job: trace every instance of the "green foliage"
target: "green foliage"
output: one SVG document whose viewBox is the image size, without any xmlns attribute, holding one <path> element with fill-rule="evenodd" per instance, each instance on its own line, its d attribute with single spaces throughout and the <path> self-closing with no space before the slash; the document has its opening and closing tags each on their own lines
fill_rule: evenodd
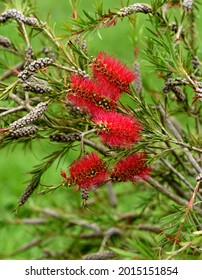
<svg viewBox="0 0 202 280">
<path fill-rule="evenodd" d="M 115 253 L 117 259 L 201 259 L 201 204 L 202 196 L 199 190 L 200 181 L 195 179 L 201 171 L 202 140 L 201 136 L 201 48 L 197 38 L 197 16 L 200 16 L 196 6 L 188 13 L 184 11 L 180 1 L 172 1 L 173 6 L 166 5 L 170 0 L 156 0 L 149 2 L 152 12 L 148 13 L 136 11 L 120 16 L 119 12 L 123 5 L 116 1 L 72 1 L 60 1 L 66 10 L 54 18 L 55 3 L 52 4 L 50 16 L 46 19 L 47 11 L 44 7 L 44 1 L 39 1 L 33 6 L 32 1 L 15 0 L 0 4 L 0 12 L 15 8 L 27 17 L 32 16 L 37 20 L 37 25 L 27 25 L 15 19 L 10 19 L 1 23 L 2 35 L 10 37 L 11 47 L 1 46 L 0 79 L 0 151 L 2 160 L 0 164 L 1 204 L 0 239 L 7 235 L 9 239 L 1 244 L 0 259 L 81 259 L 86 255 L 109 250 Z M 141 140 L 130 149 L 112 149 L 101 143 L 88 116 L 66 104 L 66 98 L 70 88 L 70 75 L 83 70 L 82 74 L 92 76 L 90 65 L 94 59 L 93 55 L 103 50 L 110 50 L 111 54 L 118 57 L 124 62 L 139 65 L 136 79 L 129 92 L 124 93 L 117 107 L 117 112 L 138 118 L 143 128 Z M 94 150 L 98 152 L 109 168 L 121 159 L 137 152 L 144 152 L 147 156 L 147 162 L 152 168 L 151 179 L 134 184 L 127 182 L 103 186 L 91 193 L 88 204 L 83 207 L 80 194 L 74 189 L 67 187 L 67 183 L 60 175 L 61 170 L 67 171 L 68 166 L 83 155 Z M 17 138 L 11 135 L 9 125 L 27 115 L 39 102 L 51 101 L 47 111 L 35 123 L 39 128 L 38 133 Z M 17 76 L 29 63 L 48 56 L 54 61 L 49 66 L 35 69 L 34 78 L 43 86 L 50 86 L 52 90 L 42 93 L 24 90 L 24 83 L 19 80 Z M 12 212 L 16 207 L 21 193 L 27 204 L 20 207 L 16 217 Z M 72 133 L 78 133 L 82 138 L 62 142 L 61 138 Z M 31 44 L 33 53 L 29 54 L 27 50 Z M 193 103 L 193 97 L 199 98 Z M 126 1 L 126 6 L 133 4 Z M 138 82 L 141 88 L 137 90 Z M 53 141 L 53 134 L 57 141 Z"/>
</svg>

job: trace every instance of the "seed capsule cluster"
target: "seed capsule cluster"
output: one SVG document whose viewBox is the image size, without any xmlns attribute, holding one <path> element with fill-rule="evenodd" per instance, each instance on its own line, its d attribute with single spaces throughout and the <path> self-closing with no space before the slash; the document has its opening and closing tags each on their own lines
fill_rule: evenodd
<svg viewBox="0 0 202 280">
<path fill-rule="evenodd" d="M 171 90 L 175 95 L 176 97 L 179 102 L 183 102 L 185 100 L 185 96 L 182 90 L 177 86 L 172 86 L 170 87 L 166 86 L 163 88 L 163 92 L 166 93 L 170 92 Z"/>
<path fill-rule="evenodd" d="M 37 187 L 39 185 L 35 182 L 34 182 L 31 180 L 29 184 L 28 184 L 20 198 L 19 197 L 18 203 L 20 206 L 25 204 L 25 203 Z"/>
<path fill-rule="evenodd" d="M 21 82 L 23 82 L 27 80 L 30 76 L 34 74 L 37 70 L 42 69 L 48 66 L 53 63 L 53 60 L 51 58 L 45 57 L 47 58 L 40 58 L 31 62 L 28 66 L 26 66 L 24 70 L 19 73 L 18 77 Z"/>
<path fill-rule="evenodd" d="M 48 104 L 48 101 L 44 102 L 42 102 L 37 105 L 33 110 L 23 117 L 16 121 L 10 124 L 10 129 L 12 130 L 16 130 L 34 122 L 37 119 L 42 116 L 44 112 L 47 108 Z"/>
<path fill-rule="evenodd" d="M 38 93 L 40 94 L 49 93 L 52 91 L 52 88 L 48 86 L 37 84 L 29 83 L 25 83 L 27 84 L 24 84 L 23 88 L 26 92 L 27 91 Z"/>
<path fill-rule="evenodd" d="M 89 197 L 89 191 L 84 189 L 81 189 L 81 194 L 83 202 L 84 206 L 85 205 Z"/>
<path fill-rule="evenodd" d="M 178 84 L 176 85 L 172 83 L 171 82 L 172 79 L 168 79 L 165 86 L 164 85 L 163 92 L 166 93 L 167 93 L 171 91 L 175 94 L 176 97 L 179 102 L 184 102 L 184 101 L 186 98 L 184 93 L 180 87 L 177 85 L 185 85 L 188 83 L 182 80 L 175 84 Z"/>
<path fill-rule="evenodd" d="M 187 80 L 183 78 L 171 78 L 167 79 L 167 80 L 165 85 L 169 87 L 170 86 L 184 86 L 189 84 L 189 82 L 187 82 Z"/>
<path fill-rule="evenodd" d="M 170 29 L 171 30 L 176 33 L 178 30 L 178 26 L 176 22 L 171 22 L 168 26 Z"/>
<path fill-rule="evenodd" d="M 79 133 L 73 133 L 65 134 L 55 133 L 57 134 L 52 134 L 50 135 L 50 139 L 57 142 L 65 142 L 76 141 L 74 140 L 80 141 L 81 139 L 81 134 Z"/>
<path fill-rule="evenodd" d="M 19 22 L 22 23 L 32 26 L 36 26 L 35 27 L 39 25 L 39 23 L 37 19 L 33 17 L 28 17 L 24 16 L 21 12 L 15 9 L 9 9 L 1 14 L 0 19 L 0 23 L 3 23 L 10 19 L 14 19 Z"/>
<path fill-rule="evenodd" d="M 12 130 L 11 129 L 10 134 L 12 137 L 19 138 L 24 137 L 36 134 L 38 130 L 38 127 L 34 125 L 31 126 L 23 127 L 16 130 Z"/>
<path fill-rule="evenodd" d="M 42 54 L 43 52 L 47 58 L 48 57 L 52 59 L 53 59 L 53 62 L 55 60 L 56 56 L 57 55 L 53 52 L 52 48 L 48 47 L 44 47 L 42 50 Z"/>
<path fill-rule="evenodd" d="M 77 69 L 73 66 L 71 67 L 72 71 L 73 72 L 78 75 L 82 76 L 84 78 L 89 78 L 89 75 L 86 73 L 87 72 L 79 68 Z"/>
<path fill-rule="evenodd" d="M 80 34 L 76 36 L 76 40 L 75 41 L 76 43 L 83 52 L 86 53 L 87 51 L 87 44 L 86 40 L 82 40 L 81 35 Z"/>
<path fill-rule="evenodd" d="M 69 102 L 66 104 L 67 108 L 67 109 L 69 113 L 70 114 L 76 118 L 82 117 L 84 116 L 84 112 L 78 107 L 73 105 L 73 104 Z"/>
<path fill-rule="evenodd" d="M 152 10 L 150 6 L 145 4 L 137 3 L 138 4 L 134 4 L 127 7 L 125 7 L 119 10 L 120 11 L 116 14 L 118 14 L 123 17 L 126 16 L 136 13 L 140 12 L 141 13 L 146 13 L 144 14 L 152 13 Z"/>
<path fill-rule="evenodd" d="M 25 57 L 25 61 L 24 68 L 28 66 L 33 60 L 34 56 L 34 52 L 32 46 L 30 45 L 26 50 Z"/>
<path fill-rule="evenodd" d="M 200 62 L 197 56 L 193 56 L 191 61 L 194 72 L 194 75 L 197 76 L 201 76 L 200 63 Z"/>
<path fill-rule="evenodd" d="M 0 36 L 0 46 L 7 48 L 13 47 L 12 46 L 12 45 L 9 39 L 3 36 Z"/>
<path fill-rule="evenodd" d="M 189 84 L 189 83 L 186 79 L 182 78 L 168 78 L 163 89 L 163 92 L 166 93 L 170 92 L 171 90 L 175 95 L 176 97 L 179 102 L 184 102 L 185 98 L 186 99 L 185 95 L 183 91 L 179 86 L 184 86 Z"/>
<path fill-rule="evenodd" d="M 189 11 L 191 11 L 193 7 L 194 1 L 192 0 L 184 0 L 182 5 L 184 9 L 184 10 Z"/>
<path fill-rule="evenodd" d="M 139 63 L 136 61 L 134 64 L 134 71 L 136 78 L 134 82 L 133 83 L 135 89 L 138 94 L 141 92 L 142 88 L 142 80 L 140 70 Z"/>
</svg>

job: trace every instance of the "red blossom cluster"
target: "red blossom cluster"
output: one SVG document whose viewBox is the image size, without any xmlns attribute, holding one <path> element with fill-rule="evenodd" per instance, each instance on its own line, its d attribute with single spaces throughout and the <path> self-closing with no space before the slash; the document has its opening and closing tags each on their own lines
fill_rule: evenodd
<svg viewBox="0 0 202 280">
<path fill-rule="evenodd" d="M 72 163 L 69 169 L 69 171 L 70 177 L 67 176 L 63 170 L 60 174 L 67 180 L 68 184 L 72 184 L 76 185 L 80 188 L 86 190 L 92 189 L 97 187 L 104 183 L 108 180 L 108 174 L 106 170 L 106 166 L 96 153 L 91 153 L 87 155 L 76 161 Z"/>
<path fill-rule="evenodd" d="M 109 56 L 105 53 L 104 52 L 100 52 L 95 60 L 92 64 L 93 73 L 96 80 L 101 78 L 106 80 L 111 83 L 112 83 L 117 87 L 120 92 L 127 91 L 129 90 L 129 85 L 136 77 L 133 71 L 124 65 L 118 60 L 111 56 Z"/>
<path fill-rule="evenodd" d="M 63 170 L 61 173 L 62 177 L 65 178 L 67 185 L 75 185 L 79 187 L 79 189 L 85 190 L 89 190 L 93 188 L 97 188 L 108 181 L 119 182 L 123 182 L 130 181 L 134 183 L 138 181 L 145 180 L 149 177 L 149 173 L 151 170 L 146 164 L 146 158 L 144 154 L 132 154 L 132 155 L 122 159 L 115 164 L 111 171 L 107 169 L 106 165 L 100 157 L 95 153 L 93 152 L 77 160 L 70 165 L 69 170 L 69 178 Z"/>
<path fill-rule="evenodd" d="M 93 120 L 96 126 L 101 128 L 99 133 L 101 138 L 101 141 L 107 144 L 108 146 L 113 147 L 129 147 L 140 139 L 140 131 L 142 127 L 137 119 L 133 117 L 127 116 L 117 112 L 111 112 L 113 113 L 103 114 L 97 114 L 94 118 Z"/>
<path fill-rule="evenodd" d="M 134 182 L 145 180 L 149 177 L 149 173 L 151 170 L 151 168 L 147 166 L 146 167 L 145 156 L 146 155 L 137 153 L 138 154 L 133 154 L 129 156 L 126 158 L 122 159 L 118 162 L 116 164 L 113 169 L 112 174 L 111 172 L 110 177 L 112 181 L 123 182 L 129 181 Z"/>
<path fill-rule="evenodd" d="M 129 84 L 135 79 L 135 75 L 132 70 L 128 68 L 119 61 L 111 56 L 107 56 L 105 53 L 101 52 L 91 65 L 93 72 L 93 80 L 87 77 L 83 77 L 78 75 L 74 75 L 70 77 L 71 83 L 70 88 L 70 92 L 67 97 L 67 101 L 79 107 L 93 116 L 98 112 L 102 112 L 104 113 L 108 111 L 112 112 L 116 111 L 116 101 L 118 101 L 120 97 L 122 92 L 129 90 Z"/>
<path fill-rule="evenodd" d="M 92 79 L 88 78 L 84 78 L 80 76 L 76 75 L 70 77 L 71 81 L 71 90 L 69 94 L 68 95 L 67 100 L 84 111 L 88 113 L 92 116 L 93 116 L 99 112 L 103 112 L 114 111 L 116 110 L 116 101 L 107 96 L 108 90 L 108 83 L 107 85 L 95 83 Z"/>
<path fill-rule="evenodd" d="M 117 112 L 117 102 L 120 98 L 122 92 L 129 90 L 129 84 L 135 79 L 135 75 L 132 70 L 128 68 L 119 61 L 111 56 L 107 56 L 105 53 L 101 52 L 91 65 L 93 72 L 93 79 L 88 78 L 77 75 L 74 75 L 70 77 L 71 82 L 70 91 L 67 97 L 67 101 L 78 107 L 83 111 L 87 112 L 98 129 L 98 133 L 100 136 L 102 142 L 113 148 L 129 147 L 133 144 L 136 143 L 140 136 L 140 131 L 142 128 L 138 120 L 134 117 L 126 116 Z"/>
<path fill-rule="evenodd" d="M 87 112 L 92 122 L 97 129 L 98 133 L 102 142 L 112 148 L 129 148 L 141 138 L 140 133 L 142 126 L 137 118 L 125 115 L 117 112 L 117 104 L 122 92 L 128 92 L 130 83 L 135 79 L 135 74 L 118 60 L 101 52 L 91 65 L 93 73 L 93 79 L 76 75 L 70 77 L 71 82 L 70 91 L 67 97 L 67 101 L 78 107 L 83 111 Z M 109 181 L 125 182 L 129 180 L 133 182 L 147 179 L 149 175 L 150 169 L 146 164 L 146 158 L 144 154 L 134 154 L 117 162 L 114 167 L 108 170 L 105 163 L 99 157 L 96 153 L 91 153 L 71 163 L 69 170 L 69 178 L 64 171 L 60 174 L 65 178 L 67 185 L 75 185 L 83 191 L 87 191 L 93 188 L 96 188 Z"/>
</svg>

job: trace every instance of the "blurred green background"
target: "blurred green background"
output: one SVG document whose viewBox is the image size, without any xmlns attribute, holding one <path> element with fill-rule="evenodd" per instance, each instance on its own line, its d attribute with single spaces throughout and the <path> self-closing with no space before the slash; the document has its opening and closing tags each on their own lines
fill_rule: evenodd
<svg viewBox="0 0 202 280">
<path fill-rule="evenodd" d="M 58 230 L 55 223 L 48 225 L 48 230 L 38 225 L 27 225 L 22 223 L 18 223 L 18 218 L 35 217 L 36 213 L 40 212 L 42 208 L 63 209 L 70 217 L 73 215 L 90 220 L 92 216 L 98 215 L 97 221 L 105 222 L 112 226 L 117 222 L 113 220 L 114 216 L 113 208 L 104 209 L 109 203 L 106 189 L 104 188 L 97 193 L 93 194 L 100 199 L 100 204 L 96 210 L 91 212 L 86 212 L 81 209 L 81 199 L 79 194 L 70 190 L 63 190 L 44 196 L 38 196 L 34 194 L 20 211 L 17 218 L 13 212 L 17 204 L 18 199 L 24 189 L 29 178 L 28 172 L 44 157 L 53 149 L 59 147 L 58 144 L 47 144 L 46 141 L 41 140 L 32 145 L 32 150 L 26 149 L 22 145 L 0 151 L 0 258 L 31 259 L 42 258 L 40 246 L 27 250 L 15 255 L 9 255 L 24 244 L 31 241 L 35 236 L 42 235 L 47 236 L 47 247 L 56 250 L 62 250 L 72 242 L 69 232 L 66 233 L 64 228 Z M 130 67 L 133 67 L 134 57 L 134 42 L 139 45 L 140 53 L 140 64 L 143 82 L 146 80 L 148 87 L 154 92 L 162 86 L 161 81 L 157 83 L 151 68 L 146 65 L 143 54 L 141 51 L 144 47 L 146 38 L 146 27 L 150 25 L 146 16 L 138 13 L 136 27 L 137 33 L 128 23 L 128 19 L 119 20 L 116 26 L 100 29 L 100 34 L 102 39 L 97 35 L 87 39 L 88 53 L 93 56 L 103 50 L 119 58 Z M 37 14 L 41 20 L 45 21 L 50 14 L 50 25 L 55 28 L 56 34 L 65 34 L 64 24 L 73 13 L 68 0 L 36 0 Z M 145 202 L 151 198 L 152 192 L 148 193 L 143 189 L 142 193 L 138 186 L 124 185 L 118 186 L 119 202 L 117 211 L 133 211 L 138 205 L 140 196 L 145 196 Z M 46 175 L 46 184 L 57 184 L 61 181 L 60 170 L 66 168 L 71 159 L 76 157 L 73 152 L 66 161 L 61 163 L 58 170 L 54 164 Z M 0 34 L 11 38 L 13 42 L 21 40 L 15 30 L 7 25 L 0 27 Z M 78 12 L 82 14 L 82 10 L 93 11 L 96 0 L 81 0 L 79 6 Z M 104 8 L 114 10 L 121 8 L 121 1 L 117 0 L 103 0 Z M 34 47 L 40 49 L 40 43 L 36 37 L 32 43 Z M 4 10 L 3 2 L 0 0 L 0 12 Z M 99 213 L 104 213 L 103 220 L 99 217 Z M 199 30 L 199 45 L 201 40 L 200 37 L 202 30 Z M 126 196 L 125 189 L 127 186 L 128 192 Z M 125 5 L 128 1 L 122 1 Z M 199 15 L 197 21 L 201 21 Z M 59 237 L 56 239 L 56 231 Z M 138 1 L 141 2 L 150 2 L 148 1 Z M 106 204 L 102 204 L 103 200 Z"/>
</svg>

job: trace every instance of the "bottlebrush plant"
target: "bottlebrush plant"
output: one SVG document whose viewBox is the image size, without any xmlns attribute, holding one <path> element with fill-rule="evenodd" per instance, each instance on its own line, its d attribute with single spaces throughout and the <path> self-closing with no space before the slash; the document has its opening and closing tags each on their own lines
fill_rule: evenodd
<svg viewBox="0 0 202 280">
<path fill-rule="evenodd" d="M 112 7 L 106 12 L 102 2 L 96 5 L 93 13 L 84 10 L 83 15 L 79 11 L 78 1 L 72 0 L 73 15 L 65 22 L 64 33 L 60 36 L 53 31 L 47 22 L 41 20 L 31 5 L 31 1 L 20 1 L 11 1 L 0 8 L 0 26 L 6 26 L 10 31 L 7 36 L 0 35 L 1 68 L 0 85 L 0 149 L 7 149 L 19 144 L 30 144 L 32 154 L 32 144 L 46 143 L 49 151 L 45 158 L 31 170 L 28 184 L 24 190 L 18 185 L 18 211 L 32 197 L 35 202 L 36 195 L 47 194 L 40 200 L 47 200 L 48 193 L 70 195 L 68 212 L 60 202 L 57 210 L 49 210 L 28 204 L 24 206 L 58 220 L 59 227 L 66 223 L 68 237 L 70 227 L 76 227 L 73 231 L 74 239 L 83 238 L 85 245 L 76 251 L 72 251 L 72 244 L 64 243 L 67 248 L 58 255 L 55 251 L 51 254 L 51 247 L 46 250 L 45 258 L 70 258 L 99 259 L 108 258 L 163 259 L 188 258 L 201 259 L 201 236 L 202 196 L 200 188 L 202 177 L 201 103 L 202 99 L 201 64 L 201 47 L 197 40 L 198 32 L 196 19 L 199 13 L 196 1 L 185 0 L 181 1 L 154 0 L 147 4 L 128 1 L 117 3 L 116 9 Z M 124 51 L 135 55 L 132 63 L 125 64 L 125 58 L 98 48 L 94 57 L 88 50 L 89 38 L 105 28 L 110 29 L 112 33 L 117 24 L 120 28 L 123 23 L 129 26 L 127 37 L 131 36 L 132 48 Z M 57 164 L 54 172 L 61 175 L 56 184 L 47 184 L 45 175 Z M 39 243 L 44 243 L 50 231 L 45 224 L 45 217 L 40 233 Z M 15 31 L 20 35 L 22 41 L 17 42 L 8 35 Z M 80 192 L 80 205 L 87 206 L 83 211 L 74 205 Z M 91 229 L 92 233 L 79 234 L 78 227 Z M 139 29 L 139 14 L 143 14 L 145 20 Z M 91 239 L 93 239 L 92 250 L 88 250 Z M 118 243 L 110 237 L 118 236 Z M 75 215 L 74 210 L 83 212 Z M 61 236 L 59 228 L 56 235 Z M 139 231 L 144 231 L 143 237 Z M 70 251 L 68 256 L 65 250 Z"/>
</svg>

